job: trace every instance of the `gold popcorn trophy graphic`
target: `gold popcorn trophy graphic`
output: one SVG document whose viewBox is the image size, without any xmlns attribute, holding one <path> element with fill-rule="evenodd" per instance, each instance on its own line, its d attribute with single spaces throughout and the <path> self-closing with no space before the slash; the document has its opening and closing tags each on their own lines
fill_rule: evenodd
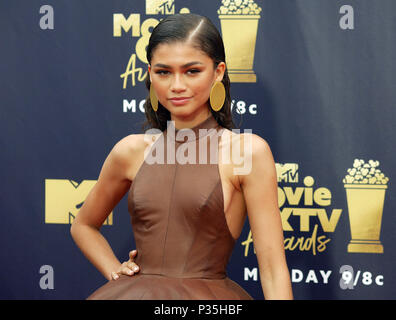
<svg viewBox="0 0 396 320">
<path fill-rule="evenodd" d="M 254 57 L 260 13 L 262 9 L 252 0 L 222 0 L 222 5 L 218 10 L 219 17 L 221 24 L 222 35 L 225 47 L 226 61 L 230 79 L 231 82 L 257 82 L 257 78 L 253 68 Z"/>
<path fill-rule="evenodd" d="M 369 253 L 383 253 L 384 249 L 380 241 L 380 235 L 383 210 L 386 189 L 389 178 L 384 175 L 378 167 L 380 162 L 371 160 L 366 164 L 363 160 L 355 159 L 353 167 L 347 170 L 348 173 L 343 180 L 346 192 L 351 232 L 351 239 L 347 249 L 348 252 Z"/>
</svg>

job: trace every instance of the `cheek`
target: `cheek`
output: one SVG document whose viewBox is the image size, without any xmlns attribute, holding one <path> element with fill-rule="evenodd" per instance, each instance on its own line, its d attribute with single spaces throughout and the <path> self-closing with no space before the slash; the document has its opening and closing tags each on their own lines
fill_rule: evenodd
<svg viewBox="0 0 396 320">
<path fill-rule="evenodd" d="M 207 84 L 205 85 L 200 87 L 199 90 L 199 95 L 200 99 L 199 99 L 201 103 L 206 103 L 208 101 L 210 94 L 211 88 L 210 83 L 208 86 Z"/>
<path fill-rule="evenodd" d="M 201 98 L 201 99 L 206 100 L 208 99 L 210 94 L 211 88 L 211 84 L 210 79 L 203 79 L 205 80 L 198 81 L 192 85 L 193 89 L 195 94 Z"/>
<path fill-rule="evenodd" d="M 206 93 L 205 94 L 209 100 L 210 93 L 213 85 L 215 81 L 215 74 L 211 72 L 212 73 L 207 74 L 204 84 L 202 86 L 202 91 Z"/>
<path fill-rule="evenodd" d="M 167 90 L 167 86 L 162 82 L 160 81 L 153 81 L 152 84 L 157 95 L 158 99 L 162 100 L 163 97 L 166 97 Z"/>
</svg>

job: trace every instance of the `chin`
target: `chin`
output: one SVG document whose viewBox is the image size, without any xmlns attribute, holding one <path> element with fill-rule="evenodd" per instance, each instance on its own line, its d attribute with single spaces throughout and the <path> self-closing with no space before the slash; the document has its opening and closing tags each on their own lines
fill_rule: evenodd
<svg viewBox="0 0 396 320">
<path fill-rule="evenodd" d="M 168 109 L 170 113 L 176 116 L 183 117 L 187 117 L 194 114 L 196 110 L 193 110 L 187 106 L 180 106 L 178 107 L 173 107 Z"/>
</svg>

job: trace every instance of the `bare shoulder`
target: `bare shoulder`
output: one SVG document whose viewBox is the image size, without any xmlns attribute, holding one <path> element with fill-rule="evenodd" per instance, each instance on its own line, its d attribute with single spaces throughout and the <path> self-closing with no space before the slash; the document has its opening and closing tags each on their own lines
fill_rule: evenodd
<svg viewBox="0 0 396 320">
<path fill-rule="evenodd" d="M 116 143 L 113 148 L 111 152 L 117 163 L 124 171 L 129 180 L 133 180 L 138 170 L 144 159 L 145 150 L 151 146 L 158 138 L 162 134 L 158 133 L 152 134 L 144 133 L 146 134 L 131 134 L 123 138 Z"/>
<path fill-rule="evenodd" d="M 243 135 L 245 139 L 249 138 L 251 139 L 252 147 L 252 153 L 253 157 L 259 158 L 264 158 L 271 157 L 272 159 L 272 152 L 270 147 L 267 141 L 259 135 L 251 133 L 244 133 Z"/>
<path fill-rule="evenodd" d="M 137 162 L 144 150 L 147 144 L 144 138 L 144 134 L 131 134 L 126 136 L 115 143 L 108 157 L 113 165 L 124 172 L 126 176 L 130 179 L 131 173 L 135 167 L 135 163 Z"/>
<path fill-rule="evenodd" d="M 267 141 L 258 135 L 251 132 L 243 132 L 233 131 L 226 129 L 222 135 L 221 138 L 220 148 L 222 153 L 222 163 L 227 163 L 231 165 L 232 173 L 230 173 L 237 189 L 243 186 L 256 177 L 260 176 L 264 173 L 267 175 L 273 175 L 273 170 L 275 166 L 271 150 Z"/>
<path fill-rule="evenodd" d="M 123 138 L 116 143 L 113 148 L 111 152 L 115 154 L 118 158 L 123 159 L 129 159 L 139 157 L 144 153 L 145 149 L 153 144 L 159 137 L 161 133 L 150 134 L 146 133 L 144 134 L 131 134 Z"/>
<path fill-rule="evenodd" d="M 245 170 L 241 171 L 242 173 L 239 177 L 240 183 L 244 186 L 250 182 L 256 180 L 267 179 L 274 176 L 275 172 L 275 164 L 271 149 L 268 142 L 263 138 L 256 134 L 250 133 L 242 133 L 240 139 L 244 141 L 242 142 L 244 146 L 243 161 Z"/>
<path fill-rule="evenodd" d="M 254 158 L 259 161 L 261 159 L 268 157 L 272 157 L 271 149 L 268 143 L 265 139 L 258 135 L 251 132 L 236 133 L 233 131 L 226 129 L 222 136 L 222 146 L 228 146 L 228 145 L 232 148 L 238 147 L 241 151 L 241 156 L 242 154 L 244 158 L 248 157 Z"/>
<path fill-rule="evenodd" d="M 144 134 L 131 134 L 127 136 L 118 141 L 114 146 L 111 152 L 112 153 L 120 159 L 130 159 L 131 155 L 136 155 L 140 151 L 146 147 L 147 143 L 146 143 L 144 138 Z"/>
</svg>

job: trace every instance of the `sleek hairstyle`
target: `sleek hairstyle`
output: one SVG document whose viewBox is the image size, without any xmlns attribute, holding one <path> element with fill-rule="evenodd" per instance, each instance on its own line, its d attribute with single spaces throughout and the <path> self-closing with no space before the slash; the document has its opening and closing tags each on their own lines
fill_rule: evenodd
<svg viewBox="0 0 396 320">
<path fill-rule="evenodd" d="M 225 62 L 225 51 L 223 41 L 220 34 L 217 29 L 210 20 L 206 17 L 194 14 L 176 14 L 168 16 L 159 23 L 152 31 L 147 48 L 147 61 L 151 64 L 151 60 L 157 46 L 164 43 L 184 42 L 188 40 L 192 40 L 192 45 L 206 54 L 213 60 L 215 69 L 220 62 Z M 145 113 L 147 121 L 143 125 L 143 129 L 147 126 L 160 129 L 162 131 L 166 130 L 167 121 L 171 119 L 170 112 L 158 102 L 158 108 L 157 112 L 154 111 L 151 104 L 149 94 L 145 104 Z M 211 111 L 218 124 L 230 130 L 235 128 L 232 118 L 231 110 L 230 81 L 226 68 L 222 82 L 225 86 L 226 96 L 223 107 L 217 112 L 210 108 Z M 149 91 L 151 83 L 149 76 L 146 77 L 146 86 Z"/>
</svg>

